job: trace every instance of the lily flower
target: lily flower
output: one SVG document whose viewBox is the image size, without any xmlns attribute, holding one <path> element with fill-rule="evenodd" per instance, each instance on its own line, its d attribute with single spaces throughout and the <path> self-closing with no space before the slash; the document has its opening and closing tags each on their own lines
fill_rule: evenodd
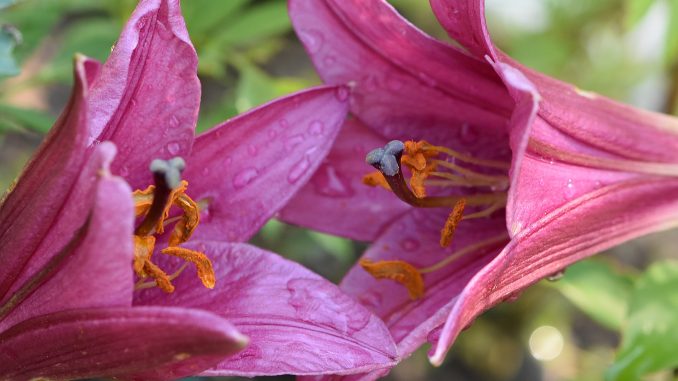
<svg viewBox="0 0 678 381">
<path fill-rule="evenodd" d="M 146 0 L 139 3 L 105 65 L 77 55 L 72 97 L 51 131 L 0 207 L 0 379 L 117 377 L 123 379 L 171 379 L 194 374 L 224 375 L 312 374 L 364 372 L 395 364 L 395 345 L 381 320 L 328 281 L 291 261 L 244 243 L 303 186 L 328 152 L 348 109 L 348 90 L 341 86 L 319 87 L 279 99 L 219 125 L 194 139 L 200 94 L 196 55 L 182 20 L 178 0 Z"/>
<path fill-rule="evenodd" d="M 483 1 L 432 0 L 433 11 L 461 48 L 435 40 L 413 26 L 384 1 L 334 0 L 289 0 L 289 11 L 296 31 L 325 84 L 350 84 L 352 119 L 346 123 L 333 149 L 312 179 L 280 215 L 289 222 L 372 243 L 360 262 L 345 277 L 340 286 L 385 320 L 404 358 L 428 340 L 433 346 L 429 356 L 432 364 L 440 365 L 458 333 L 484 311 L 502 301 L 514 299 L 525 288 L 543 278 L 563 271 L 569 264 L 640 235 L 678 226 L 678 120 L 670 116 L 639 110 L 548 77 L 520 65 L 495 48 L 486 30 Z M 364 376 L 372 380 L 386 372 L 378 371 Z"/>
</svg>

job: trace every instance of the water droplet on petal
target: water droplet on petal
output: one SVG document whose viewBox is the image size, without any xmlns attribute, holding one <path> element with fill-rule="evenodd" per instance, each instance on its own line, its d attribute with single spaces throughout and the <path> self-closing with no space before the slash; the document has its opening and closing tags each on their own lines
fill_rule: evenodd
<svg viewBox="0 0 678 381">
<path fill-rule="evenodd" d="M 236 174 L 233 179 L 233 185 L 235 189 L 240 189 L 251 183 L 259 174 L 258 169 L 251 167 L 244 169 Z"/>
<path fill-rule="evenodd" d="M 363 87 L 366 92 L 372 92 L 376 90 L 378 86 L 378 82 L 376 78 L 371 75 L 369 75 L 364 78 L 363 82 Z"/>
<path fill-rule="evenodd" d="M 565 273 L 565 269 L 563 269 L 547 276 L 546 279 L 549 281 L 554 282 L 559 280 L 563 277 Z"/>
<path fill-rule="evenodd" d="M 308 130 L 311 135 L 315 136 L 319 136 L 324 134 L 324 129 L 325 127 L 323 123 L 317 120 L 312 122 L 311 123 Z"/>
<path fill-rule="evenodd" d="M 279 125 L 283 128 L 285 128 L 289 127 L 289 123 L 286 119 L 282 119 L 279 121 Z"/>
<path fill-rule="evenodd" d="M 276 138 L 277 134 L 277 131 L 276 131 L 272 129 L 271 128 L 268 132 L 268 137 L 272 139 Z"/>
<path fill-rule="evenodd" d="M 180 144 L 177 142 L 171 142 L 166 146 L 167 150 L 170 155 L 177 155 L 180 151 Z"/>
<path fill-rule="evenodd" d="M 129 175 L 129 169 L 125 166 L 121 166 L 119 170 L 119 175 L 123 177 L 125 177 Z"/>
<path fill-rule="evenodd" d="M 323 43 L 323 38 L 322 34 L 318 31 L 313 29 L 308 29 L 304 30 L 299 30 L 299 37 L 305 46 L 309 54 L 313 54 L 317 53 L 320 49 Z"/>
<path fill-rule="evenodd" d="M 478 134 L 475 128 L 469 124 L 468 123 L 464 123 L 461 127 L 460 132 L 460 139 L 462 143 L 468 144 L 476 142 L 478 138 Z"/>
<path fill-rule="evenodd" d="M 287 138 L 284 143 L 286 151 L 290 152 L 297 146 L 302 143 L 305 139 L 303 135 L 299 134 L 295 134 Z"/>
<path fill-rule="evenodd" d="M 201 170 L 203 171 L 201 171 L 203 176 L 208 176 L 210 172 L 209 168 L 207 167 L 206 167 Z"/>
<path fill-rule="evenodd" d="M 400 244 L 401 248 L 407 251 L 413 251 L 419 248 L 420 246 L 420 242 L 411 238 L 407 238 L 402 240 L 401 239 Z"/>
<path fill-rule="evenodd" d="M 296 183 L 308 170 L 310 166 L 310 162 L 309 157 L 305 155 L 304 157 L 295 164 L 290 171 L 288 175 L 287 180 L 290 184 Z"/>
<path fill-rule="evenodd" d="M 250 144 L 247 149 L 248 153 L 252 156 L 256 156 L 258 154 L 258 150 L 256 146 Z"/>
<path fill-rule="evenodd" d="M 345 179 L 339 174 L 335 168 L 329 165 L 322 165 L 314 175 L 311 181 L 315 191 L 319 194 L 324 196 L 340 198 L 343 197 L 349 197 L 353 196 L 354 192 L 350 185 L 350 182 Z"/>
<path fill-rule="evenodd" d="M 224 160 L 224 165 L 226 166 L 230 166 L 232 163 L 232 158 L 229 156 L 227 156 Z"/>
<path fill-rule="evenodd" d="M 418 75 L 419 79 L 423 82 L 428 86 L 433 87 L 437 85 L 437 81 L 432 78 L 428 75 L 426 73 L 420 72 Z"/>
<path fill-rule="evenodd" d="M 336 63 L 336 59 L 334 56 L 330 55 L 326 57 L 325 57 L 323 61 L 324 65 L 327 66 L 331 66 Z"/>
<path fill-rule="evenodd" d="M 177 116 L 176 115 L 172 115 L 170 118 L 169 123 L 170 127 L 175 128 L 176 128 L 179 126 L 180 122 Z"/>
<path fill-rule="evenodd" d="M 565 194 L 566 199 L 571 199 L 575 196 L 576 192 L 576 190 L 572 179 L 568 179 L 566 187 Z"/>
<path fill-rule="evenodd" d="M 339 87 L 336 91 L 336 96 L 339 101 L 343 102 L 347 100 L 349 96 L 349 89 L 343 86 L 341 87 Z"/>
</svg>

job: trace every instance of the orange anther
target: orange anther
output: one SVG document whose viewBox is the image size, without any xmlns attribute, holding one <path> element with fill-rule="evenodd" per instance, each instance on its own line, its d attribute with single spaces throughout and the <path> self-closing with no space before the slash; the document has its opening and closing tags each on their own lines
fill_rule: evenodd
<svg viewBox="0 0 678 381">
<path fill-rule="evenodd" d="M 134 235 L 134 252 L 133 267 L 136 274 L 141 277 L 147 277 L 143 270 L 145 262 L 150 262 L 151 258 L 155 245 L 155 241 L 156 241 L 154 236 L 142 236 Z"/>
<path fill-rule="evenodd" d="M 139 217 L 146 214 L 149 210 L 152 204 L 155 187 L 154 185 L 150 185 L 150 186 L 143 190 L 135 190 L 132 195 L 134 201 L 135 209 L 135 217 Z"/>
<path fill-rule="evenodd" d="M 391 191 L 391 189 L 388 183 L 381 172 L 377 171 L 365 175 L 362 179 L 363 184 L 374 187 L 376 186 L 380 186 L 387 190 Z"/>
<path fill-rule="evenodd" d="M 168 275 L 157 266 L 149 261 L 144 262 L 144 272 L 149 276 L 155 280 L 157 286 L 164 291 L 168 293 L 172 293 L 174 291 L 174 287 L 171 283 Z"/>
<path fill-rule="evenodd" d="M 453 209 L 449 215 L 446 221 L 444 226 L 441 231 L 440 244 L 441 247 L 447 247 L 451 244 L 456 228 L 461 220 L 463 216 L 463 212 L 467 201 L 463 198 L 456 202 Z"/>
<path fill-rule="evenodd" d="M 164 254 L 175 256 L 195 264 L 197 270 L 198 276 L 201 280 L 204 286 L 211 289 L 215 287 L 216 279 L 212 264 L 208 257 L 204 253 L 174 246 L 176 247 L 168 247 L 160 251 Z"/>
<path fill-rule="evenodd" d="M 421 298 L 424 294 L 424 282 L 421 274 L 418 269 L 405 261 L 397 260 L 388 260 L 375 262 L 368 259 L 361 259 L 358 264 L 376 279 L 389 279 L 402 284 L 407 288 L 410 298 L 414 300 Z"/>
<path fill-rule="evenodd" d="M 182 193 L 175 199 L 173 204 L 181 208 L 183 212 L 181 220 L 177 222 L 170 236 L 169 242 L 169 246 L 176 246 L 187 241 L 191 236 L 198 225 L 200 220 L 199 208 L 196 202 L 186 195 Z"/>
</svg>

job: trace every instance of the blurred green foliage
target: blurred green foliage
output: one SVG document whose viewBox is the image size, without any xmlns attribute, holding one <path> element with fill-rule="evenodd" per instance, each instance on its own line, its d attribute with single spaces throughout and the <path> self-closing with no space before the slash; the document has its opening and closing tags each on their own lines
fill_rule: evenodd
<svg viewBox="0 0 678 381">
<path fill-rule="evenodd" d="M 651 372 L 654 380 L 672 380 L 672 368 L 678 367 L 678 320 L 678 264 L 662 260 L 657 248 L 647 244 L 572 265 L 560 280 L 531 287 L 516 303 L 503 304 L 482 316 L 459 338 L 445 364 L 436 370 L 427 365 L 425 347 L 395 369 L 389 377 L 393 380 L 578 380 L 636 380 Z M 675 113 L 678 107 L 678 0 L 488 0 L 487 10 L 490 30 L 496 43 L 509 54 L 529 66 L 589 90 L 644 107 Z M 74 53 L 78 52 L 105 61 L 122 26 L 137 3 L 132 0 L 0 0 L 0 187 L 7 187 L 40 139 L 47 132 L 67 97 Z M 198 131 L 280 96 L 320 82 L 292 31 L 284 0 L 183 0 L 182 7 L 189 32 L 199 56 L 199 74 L 204 89 Z M 337 283 L 367 245 L 294 227 L 273 220 L 265 226 L 253 242 L 301 263 Z M 529 354 L 528 339 L 537 327 L 545 325 L 555 326 L 566 341 L 561 355 L 554 360 L 539 362 Z M 426 1 L 390 0 L 395 7 L 422 29 L 442 40 L 447 38 Z M 622 342 L 615 359 L 615 348 Z"/>
</svg>

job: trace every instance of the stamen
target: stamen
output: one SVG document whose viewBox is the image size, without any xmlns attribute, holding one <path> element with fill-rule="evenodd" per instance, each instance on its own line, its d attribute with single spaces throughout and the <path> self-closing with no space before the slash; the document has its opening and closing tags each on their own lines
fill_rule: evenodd
<svg viewBox="0 0 678 381">
<path fill-rule="evenodd" d="M 195 264 L 198 274 L 198 276 L 201 280 L 204 286 L 211 289 L 215 287 L 216 279 L 215 274 L 211 262 L 207 256 L 200 252 L 187 249 L 180 247 L 168 247 L 160 251 L 164 254 L 175 256 Z"/>
<path fill-rule="evenodd" d="M 162 270 L 156 265 L 149 261 L 145 261 L 143 268 L 144 273 L 155 280 L 156 284 L 159 288 L 167 293 L 171 293 L 174 291 L 174 287 L 166 273 Z"/>
<path fill-rule="evenodd" d="M 133 192 L 135 203 L 135 212 L 137 217 L 145 216 L 143 220 L 136 230 L 133 238 L 135 247 L 133 267 L 135 272 L 141 279 L 135 286 L 136 290 L 156 286 L 169 293 L 175 291 L 171 281 L 184 270 L 186 263 L 170 277 L 150 260 L 155 247 L 156 240 L 153 234 L 162 234 L 166 224 L 171 223 L 174 219 L 169 219 L 170 208 L 174 205 L 182 210 L 181 216 L 176 217 L 176 223 L 169 239 L 169 247 L 160 251 L 165 254 L 176 256 L 195 264 L 198 271 L 198 275 L 205 287 L 212 289 L 217 281 L 210 261 L 205 254 L 176 246 L 188 240 L 199 223 L 199 206 L 185 192 L 188 186 L 188 182 L 180 180 L 180 174 L 184 167 L 184 161 L 180 158 L 175 158 L 168 161 L 154 160 L 151 165 L 155 182 L 155 186 Z M 143 282 L 146 277 L 154 278 L 153 282 Z"/>
<path fill-rule="evenodd" d="M 466 200 L 462 198 L 455 205 L 453 209 L 449 215 L 441 232 L 440 242 L 440 246 L 444 248 L 449 246 L 451 244 L 454 233 L 458 225 L 462 218 L 464 209 L 466 204 Z"/>
<path fill-rule="evenodd" d="M 480 159 L 455 151 L 443 146 L 435 146 L 428 144 L 430 143 L 423 142 L 422 149 L 424 152 L 428 151 L 432 151 L 438 153 L 443 153 L 451 157 L 458 159 L 467 163 L 474 164 L 480 166 L 506 170 L 510 169 L 510 164 L 500 161 Z"/>
<path fill-rule="evenodd" d="M 191 236 L 198 225 L 200 220 L 199 208 L 196 202 L 182 192 L 174 201 L 173 204 L 181 208 L 183 212 L 181 220 L 177 222 L 171 235 L 169 241 L 169 246 L 177 246 L 187 241 Z M 183 181 L 187 185 L 187 182 Z"/>
<path fill-rule="evenodd" d="M 431 273 L 441 269 L 467 254 L 474 252 L 481 249 L 502 244 L 509 239 L 507 232 L 503 234 L 481 241 L 465 247 L 453 253 L 449 256 L 441 261 L 435 264 L 425 268 L 419 269 L 419 272 L 423 274 Z"/>
<path fill-rule="evenodd" d="M 398 260 L 388 260 L 375 262 L 368 259 L 361 259 L 358 264 L 376 279 L 390 279 L 402 284 L 407 288 L 410 298 L 414 300 L 421 298 L 424 294 L 424 284 L 422 276 L 417 268 L 406 262 Z"/>
<path fill-rule="evenodd" d="M 388 183 L 381 172 L 377 171 L 364 175 L 362 182 L 364 184 L 373 187 L 380 186 L 387 190 L 391 191 L 391 189 Z"/>
<path fill-rule="evenodd" d="M 134 256 L 133 267 L 136 274 L 141 277 L 145 277 L 148 275 L 143 272 L 145 262 L 150 262 L 151 258 L 155 245 L 156 240 L 154 236 L 141 236 L 133 235 L 134 243 Z"/>
</svg>

